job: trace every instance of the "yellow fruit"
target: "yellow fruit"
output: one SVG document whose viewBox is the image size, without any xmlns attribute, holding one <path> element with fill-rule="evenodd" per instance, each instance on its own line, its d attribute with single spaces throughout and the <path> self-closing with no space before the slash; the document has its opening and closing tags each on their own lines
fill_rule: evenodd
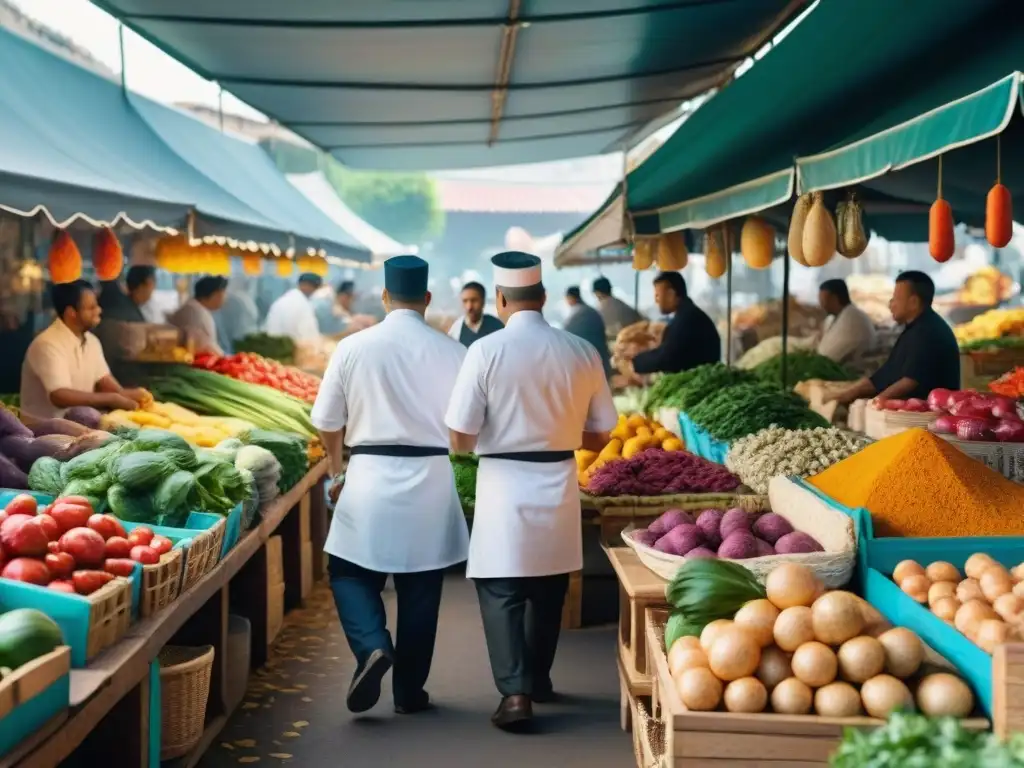
<svg viewBox="0 0 1024 768">
<path fill-rule="evenodd" d="M 603 459 L 606 461 L 620 457 L 623 447 L 623 441 L 614 437 L 602 450 L 599 454 L 597 460 Z"/>
<path fill-rule="evenodd" d="M 671 438 L 675 436 L 671 432 L 663 427 L 658 427 L 653 431 L 653 436 L 659 443 Z"/>
<path fill-rule="evenodd" d="M 627 424 L 634 429 L 647 426 L 647 419 L 641 414 L 635 413 L 627 418 Z"/>
<path fill-rule="evenodd" d="M 653 431 L 646 426 L 641 426 L 636 429 L 635 436 L 642 439 L 647 440 L 653 437 Z"/>
<path fill-rule="evenodd" d="M 597 459 L 598 453 L 593 451 L 580 449 L 575 452 L 575 456 L 578 470 L 584 470 Z"/>
<path fill-rule="evenodd" d="M 646 439 L 640 436 L 636 436 L 626 441 L 622 448 L 622 458 L 627 459 L 631 458 L 643 450 L 648 447 Z"/>
<path fill-rule="evenodd" d="M 627 423 L 622 423 L 618 425 L 610 432 L 610 436 L 623 442 L 629 439 L 635 435 L 634 430 Z"/>
<path fill-rule="evenodd" d="M 678 438 L 673 437 L 663 440 L 661 446 L 664 451 L 680 451 L 685 449 L 683 442 Z"/>
</svg>

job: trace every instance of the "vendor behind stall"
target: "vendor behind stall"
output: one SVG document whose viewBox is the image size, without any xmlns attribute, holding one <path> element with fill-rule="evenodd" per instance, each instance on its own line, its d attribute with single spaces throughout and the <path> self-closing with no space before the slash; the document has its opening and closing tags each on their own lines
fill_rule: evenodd
<svg viewBox="0 0 1024 768">
<path fill-rule="evenodd" d="M 672 319 L 665 329 L 661 344 L 656 348 L 636 355 L 632 362 L 634 372 L 638 374 L 663 373 L 674 373 L 686 370 L 705 364 L 719 362 L 721 358 L 721 343 L 717 329 L 711 318 L 688 297 L 686 282 L 682 275 L 677 272 L 662 272 L 654 278 L 654 293 L 657 306 L 664 315 L 671 315 Z"/>
<path fill-rule="evenodd" d="M 820 284 L 819 297 L 819 304 L 831 319 L 817 346 L 817 353 L 840 363 L 854 359 L 872 350 L 876 342 L 876 334 L 873 322 L 868 315 L 852 303 L 847 285 L 843 279 L 831 279 Z"/>
<path fill-rule="evenodd" d="M 60 418 L 69 407 L 83 406 L 101 409 L 133 410 L 150 397 L 144 389 L 124 389 L 111 374 L 98 339 L 91 332 L 99 323 L 102 312 L 94 289 L 86 280 L 52 286 L 52 301 L 57 317 L 51 325 L 34 339 L 28 349 L 22 366 L 20 396 L 22 412 L 33 419 Z"/>
<path fill-rule="evenodd" d="M 643 315 L 623 301 L 613 295 L 610 281 L 604 277 L 599 277 L 592 283 L 592 290 L 597 300 L 598 308 L 606 327 L 606 331 L 613 337 L 625 327 L 644 320 Z"/>
<path fill-rule="evenodd" d="M 354 281 L 346 280 L 340 283 L 333 296 L 322 296 L 312 300 L 321 334 L 337 340 L 374 325 L 376 321 L 371 317 L 354 313 L 354 305 L 356 297 Z"/>
<path fill-rule="evenodd" d="M 324 284 L 322 278 L 312 273 L 302 273 L 298 279 L 297 286 L 284 294 L 271 305 L 265 323 L 265 332 L 271 335 L 288 337 L 296 341 L 316 341 L 321 337 L 316 312 L 310 297 Z"/>
<path fill-rule="evenodd" d="M 503 323 L 495 316 L 485 313 L 486 297 L 484 286 L 478 282 L 468 282 L 463 287 L 460 294 L 460 298 L 464 311 L 464 315 L 455 321 L 449 330 L 448 335 L 468 348 L 476 341 L 503 328 Z"/>
<path fill-rule="evenodd" d="M 915 398 L 925 399 L 934 388 L 958 389 L 960 385 L 960 364 L 958 344 L 951 328 L 931 307 L 935 292 L 934 282 L 925 274 L 917 271 L 906 271 L 897 276 L 890 307 L 894 320 L 905 327 L 886 362 L 870 377 L 859 380 L 846 389 L 827 398 L 845 404 L 861 399 L 875 397 L 880 400 Z"/>
<path fill-rule="evenodd" d="M 188 333 L 195 343 L 195 352 L 219 355 L 223 355 L 223 350 L 218 343 L 216 323 L 213 314 L 223 306 L 228 286 L 228 279 L 218 276 L 204 276 L 196 282 L 193 289 L 194 295 L 168 318 L 169 323 Z"/>
<path fill-rule="evenodd" d="M 251 294 L 250 278 L 246 276 L 233 276 L 225 296 L 224 303 L 215 316 L 218 344 L 228 353 L 232 353 L 237 342 L 259 331 L 259 313 L 256 303 Z"/>
<path fill-rule="evenodd" d="M 569 308 L 569 315 L 563 327 L 564 330 L 588 342 L 596 348 L 607 377 L 612 372 L 609 349 L 605 324 L 599 312 L 584 302 L 578 286 L 571 286 L 566 291 L 565 300 Z"/>
<path fill-rule="evenodd" d="M 98 301 L 104 320 L 125 322 L 142 323 L 148 322 L 143 312 L 143 308 L 150 300 L 156 288 L 156 271 L 154 266 L 136 265 L 129 269 L 126 276 L 126 290 L 122 288 L 118 281 L 102 282 Z"/>
</svg>

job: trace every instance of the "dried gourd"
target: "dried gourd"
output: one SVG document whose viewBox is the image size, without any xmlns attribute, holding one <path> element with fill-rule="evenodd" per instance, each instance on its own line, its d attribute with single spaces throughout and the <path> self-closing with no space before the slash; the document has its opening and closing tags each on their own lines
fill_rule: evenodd
<svg viewBox="0 0 1024 768">
<path fill-rule="evenodd" d="M 788 250 L 793 259 L 798 263 L 804 266 L 809 266 L 803 255 L 802 238 L 806 219 L 812 204 L 812 197 L 809 193 L 797 198 L 791 218 L 788 236 Z"/>
<path fill-rule="evenodd" d="M 262 274 L 263 268 L 263 259 L 257 254 L 250 254 L 248 253 L 243 255 L 241 260 L 244 274 L 251 276 L 258 276 Z"/>
<path fill-rule="evenodd" d="M 720 278 L 725 274 L 728 267 L 728 231 L 724 225 L 706 231 L 705 239 L 705 268 L 708 275 L 713 278 Z"/>
<path fill-rule="evenodd" d="M 943 158 L 940 154 L 938 161 L 938 171 L 937 198 L 930 208 L 929 215 L 929 251 L 932 258 L 941 263 L 948 261 L 955 253 L 955 238 L 953 217 L 951 207 L 948 202 L 943 199 L 942 193 Z"/>
<path fill-rule="evenodd" d="M 633 248 L 632 262 L 634 270 L 641 271 L 649 269 L 654 264 L 653 244 L 651 239 L 643 238 L 639 238 L 634 241 Z"/>
<path fill-rule="evenodd" d="M 741 231 L 740 251 L 744 260 L 749 267 L 756 269 L 765 269 L 771 266 L 775 249 L 775 231 L 768 222 L 758 216 L 750 216 L 746 220 Z"/>
<path fill-rule="evenodd" d="M 48 267 L 51 280 L 54 284 L 65 284 L 80 279 L 82 272 L 82 262 L 79 250 L 72 237 L 65 230 L 61 229 L 56 231 L 48 253 Z"/>
<path fill-rule="evenodd" d="M 845 225 L 845 216 L 847 203 L 845 200 L 839 202 L 836 207 L 835 216 L 835 222 L 837 234 L 837 238 L 836 249 L 840 254 L 846 256 L 843 252 L 843 241 Z"/>
<path fill-rule="evenodd" d="M 664 235 L 658 240 L 657 264 L 660 271 L 681 271 L 686 267 L 688 260 L 688 253 L 685 240 L 685 234 L 681 231 L 674 231 Z"/>
<path fill-rule="evenodd" d="M 997 248 L 1002 248 L 1009 244 L 1012 238 L 1012 197 L 1007 187 L 1000 183 L 996 183 L 989 191 L 986 201 L 986 213 L 985 226 L 986 238 L 990 245 Z"/>
<path fill-rule="evenodd" d="M 108 227 L 103 227 L 94 235 L 92 261 L 98 279 L 102 281 L 114 281 L 120 276 L 123 266 L 123 252 L 121 244 L 114 232 Z"/>
<path fill-rule="evenodd" d="M 831 214 L 824 203 L 822 192 L 814 192 L 812 204 L 805 221 L 801 240 L 803 257 L 808 266 L 817 267 L 827 264 L 835 254 L 837 239 L 836 227 Z"/>
<path fill-rule="evenodd" d="M 868 240 L 863 223 L 863 215 L 861 206 L 855 195 L 851 194 L 850 197 L 842 207 L 842 213 L 837 207 L 837 227 L 839 234 L 839 252 L 846 258 L 855 258 L 861 255 L 867 248 Z"/>
</svg>

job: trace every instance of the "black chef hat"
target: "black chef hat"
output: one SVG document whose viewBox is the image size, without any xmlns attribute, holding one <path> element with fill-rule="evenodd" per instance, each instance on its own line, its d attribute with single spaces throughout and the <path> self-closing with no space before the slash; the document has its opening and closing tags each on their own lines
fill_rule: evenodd
<svg viewBox="0 0 1024 768">
<path fill-rule="evenodd" d="M 427 262 L 418 256 L 408 255 L 403 255 L 390 258 L 384 262 L 384 276 L 385 288 L 394 299 L 401 301 L 416 301 L 422 299 L 427 292 L 429 268 Z"/>
</svg>

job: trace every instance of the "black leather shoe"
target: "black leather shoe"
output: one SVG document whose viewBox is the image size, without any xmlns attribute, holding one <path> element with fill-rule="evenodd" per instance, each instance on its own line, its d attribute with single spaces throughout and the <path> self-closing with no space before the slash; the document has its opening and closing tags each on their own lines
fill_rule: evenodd
<svg viewBox="0 0 1024 768">
<path fill-rule="evenodd" d="M 394 709 L 395 713 L 401 715 L 411 715 L 430 710 L 433 706 L 426 691 L 421 691 L 419 696 L 413 697 L 410 702 L 396 703 Z"/>
<path fill-rule="evenodd" d="M 501 729 L 514 732 L 522 730 L 529 724 L 533 716 L 531 699 L 525 695 L 511 695 L 503 698 L 499 706 L 491 718 L 494 725 Z"/>
<path fill-rule="evenodd" d="M 374 650 L 365 663 L 356 673 L 350 686 L 347 697 L 347 707 L 354 713 L 363 713 L 375 706 L 380 697 L 382 679 L 392 665 L 392 661 L 383 650 Z"/>
</svg>

